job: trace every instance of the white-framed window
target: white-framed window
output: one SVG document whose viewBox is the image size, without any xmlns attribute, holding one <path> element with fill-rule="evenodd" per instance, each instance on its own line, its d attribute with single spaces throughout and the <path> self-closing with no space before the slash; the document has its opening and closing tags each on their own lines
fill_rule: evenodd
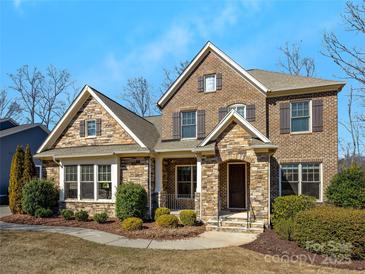
<svg viewBox="0 0 365 274">
<path fill-rule="evenodd" d="M 77 199 L 78 197 L 78 180 L 77 165 L 68 165 L 64 166 L 64 198 L 67 199 Z"/>
<path fill-rule="evenodd" d="M 96 120 L 86 120 L 86 136 L 89 137 L 95 137 L 96 135 Z"/>
<path fill-rule="evenodd" d="M 35 169 L 36 177 L 37 178 L 41 179 L 42 177 L 42 165 L 35 165 Z"/>
<path fill-rule="evenodd" d="M 234 104 L 228 107 L 229 111 L 233 109 L 244 118 L 246 118 L 246 106 L 243 104 Z"/>
<path fill-rule="evenodd" d="M 311 121 L 310 101 L 300 101 L 296 102 L 292 102 L 290 103 L 291 123 L 291 132 L 308 132 L 311 130 L 310 119 Z"/>
<path fill-rule="evenodd" d="M 193 198 L 196 191 L 197 181 L 197 172 L 196 165 L 177 165 L 176 168 L 176 190 L 177 198 Z"/>
<path fill-rule="evenodd" d="M 92 165 L 81 165 L 81 169 L 80 188 L 80 198 L 83 199 L 94 199 L 94 166 Z"/>
<path fill-rule="evenodd" d="M 318 201 L 322 201 L 322 176 L 321 172 L 322 168 L 320 163 L 293 163 L 289 164 L 285 164 L 281 165 L 280 192 L 281 196 L 290 195 L 306 195 L 315 197 Z"/>
<path fill-rule="evenodd" d="M 197 127 L 196 120 L 196 111 L 183 111 L 185 112 L 181 112 L 181 138 L 184 139 L 189 139 L 196 138 Z"/>
<path fill-rule="evenodd" d="M 204 91 L 207 92 L 212 92 L 216 91 L 216 74 L 212 74 L 208 75 L 205 75 L 204 78 Z"/>
<path fill-rule="evenodd" d="M 111 169 L 111 165 L 98 165 L 98 199 L 111 199 L 112 195 L 112 188 Z"/>
</svg>

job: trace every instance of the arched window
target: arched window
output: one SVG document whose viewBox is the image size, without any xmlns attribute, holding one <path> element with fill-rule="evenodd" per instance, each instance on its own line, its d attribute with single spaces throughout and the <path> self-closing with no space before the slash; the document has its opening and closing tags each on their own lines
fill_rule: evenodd
<svg viewBox="0 0 365 274">
<path fill-rule="evenodd" d="M 246 118 L 246 106 L 243 104 L 234 104 L 228 107 L 229 111 L 233 109 L 237 111 L 237 113 L 239 113 L 242 117 Z"/>
</svg>

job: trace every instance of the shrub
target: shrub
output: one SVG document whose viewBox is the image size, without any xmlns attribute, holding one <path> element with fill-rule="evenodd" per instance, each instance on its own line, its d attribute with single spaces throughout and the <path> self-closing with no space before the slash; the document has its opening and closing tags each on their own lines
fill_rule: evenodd
<svg viewBox="0 0 365 274">
<path fill-rule="evenodd" d="M 44 208 L 38 208 L 35 212 L 34 216 L 38 218 L 47 218 L 52 216 L 53 215 L 53 211 L 51 209 L 47 208 L 48 209 Z"/>
<path fill-rule="evenodd" d="M 170 214 L 170 210 L 169 208 L 161 207 L 159 209 L 158 207 L 155 211 L 155 214 L 154 219 L 157 220 L 158 218 L 159 217 L 163 215 L 167 215 Z"/>
<path fill-rule="evenodd" d="M 101 212 L 103 213 L 98 213 L 94 214 L 93 218 L 95 222 L 96 221 L 98 223 L 106 223 L 108 219 L 108 214 L 105 212 Z"/>
<path fill-rule="evenodd" d="M 341 172 L 337 174 L 333 177 L 329 186 L 326 191 L 326 195 L 329 201 L 337 206 L 344 207 L 362 208 L 363 210 L 365 207 L 365 172 L 361 170 L 358 166 L 354 165 L 349 168 L 345 169 Z"/>
<path fill-rule="evenodd" d="M 75 219 L 78 221 L 82 221 L 86 222 L 88 220 L 89 214 L 86 212 L 88 211 L 82 210 L 75 212 Z"/>
<path fill-rule="evenodd" d="M 324 247 L 317 252 L 329 255 L 335 255 L 339 253 L 338 248 L 326 248 L 329 244 L 334 243 L 337 245 L 344 245 L 345 247 L 351 244 L 351 254 L 354 259 L 365 259 L 365 210 L 354 209 L 329 206 L 322 206 L 298 213 L 295 219 L 295 225 L 294 238 L 298 243 L 301 246 L 308 249 L 313 250 L 313 245 L 319 245 Z"/>
<path fill-rule="evenodd" d="M 34 216 L 36 210 L 39 208 L 49 208 L 51 209 L 57 206 L 58 198 L 58 191 L 55 186 L 53 182 L 45 180 L 33 180 L 24 185 L 22 193 L 22 208 L 24 212 Z"/>
<path fill-rule="evenodd" d="M 62 217 L 66 220 L 70 220 L 74 218 L 74 212 L 72 210 L 68 209 L 63 209 L 61 212 Z"/>
<path fill-rule="evenodd" d="M 123 221 L 125 219 L 129 217 L 133 217 L 144 218 L 146 213 L 147 194 L 144 188 L 140 185 L 132 183 L 126 183 L 118 186 L 117 190 L 116 199 L 116 215 L 119 219 Z"/>
<path fill-rule="evenodd" d="M 177 227 L 179 222 L 178 218 L 174 215 L 162 215 L 156 220 L 156 224 L 160 227 L 167 228 L 175 228 Z"/>
<path fill-rule="evenodd" d="M 13 214 L 18 213 L 22 213 L 22 208 L 21 201 L 22 197 L 23 181 L 22 179 L 23 175 L 24 156 L 24 152 L 21 146 L 17 146 L 16 151 L 12 158 L 10 173 L 9 180 L 9 186 L 8 190 L 9 194 L 9 208 Z"/>
<path fill-rule="evenodd" d="M 34 164 L 32 155 L 29 144 L 27 144 L 26 147 L 24 155 L 24 166 L 23 172 L 22 179 L 24 183 L 25 184 L 32 180 L 34 177 L 35 179 L 36 171 L 35 164 Z"/>
<path fill-rule="evenodd" d="M 179 215 L 180 219 L 180 220 L 183 225 L 192 226 L 196 224 L 196 212 L 192 210 L 182 210 Z"/>
<path fill-rule="evenodd" d="M 141 230 L 143 227 L 143 223 L 142 219 L 135 217 L 130 217 L 123 220 L 123 221 L 121 225 L 124 230 L 128 231 L 132 231 Z"/>
<path fill-rule="evenodd" d="M 282 238 L 291 241 L 293 240 L 294 228 L 295 223 L 293 219 L 291 218 L 287 219 L 280 219 L 276 221 L 274 228 L 275 232 Z"/>
</svg>

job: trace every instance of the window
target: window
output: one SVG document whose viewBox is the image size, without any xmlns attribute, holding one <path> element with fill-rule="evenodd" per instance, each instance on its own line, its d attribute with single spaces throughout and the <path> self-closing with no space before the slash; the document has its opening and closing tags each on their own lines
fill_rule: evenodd
<svg viewBox="0 0 365 274">
<path fill-rule="evenodd" d="M 309 101 L 305 101 L 303 102 L 292 102 L 291 105 L 291 132 L 305 132 L 310 130 L 310 116 L 309 105 Z"/>
<path fill-rule="evenodd" d="M 314 196 L 317 200 L 321 200 L 321 186 L 320 163 L 306 163 L 304 164 L 287 164 L 281 166 L 281 195 L 303 195 Z"/>
<path fill-rule="evenodd" d="M 36 165 L 35 168 L 36 177 L 40 179 L 42 178 L 42 166 L 40 165 Z"/>
<path fill-rule="evenodd" d="M 176 173 L 177 187 L 177 197 L 180 198 L 193 198 L 193 196 L 196 190 L 196 183 L 197 175 L 196 166 L 186 165 L 188 166 L 177 166 L 176 169 L 177 175 Z"/>
<path fill-rule="evenodd" d="M 111 199 L 112 193 L 111 171 L 111 165 L 98 165 L 98 198 L 101 199 Z"/>
<path fill-rule="evenodd" d="M 182 112 L 181 115 L 181 134 L 182 138 L 196 138 L 196 112 L 194 111 L 190 112 Z"/>
<path fill-rule="evenodd" d="M 64 195 L 65 199 L 77 199 L 78 195 L 77 178 L 77 166 L 75 165 L 71 165 L 69 166 L 65 166 L 64 169 Z"/>
<path fill-rule="evenodd" d="M 204 78 L 204 91 L 207 92 L 211 92 L 216 91 L 216 75 L 214 74 L 210 75 L 205 75 Z"/>
<path fill-rule="evenodd" d="M 96 120 L 87 120 L 86 123 L 86 136 L 91 137 L 97 136 L 96 135 Z"/>
<path fill-rule="evenodd" d="M 80 198 L 83 199 L 94 199 L 94 166 L 92 165 L 81 165 L 81 169 L 80 190 Z"/>
<path fill-rule="evenodd" d="M 236 110 L 238 114 L 239 114 L 243 117 L 246 118 L 246 106 L 243 104 L 233 104 L 235 105 L 231 105 L 229 108 L 229 110 L 233 110 L 232 109 Z"/>
</svg>

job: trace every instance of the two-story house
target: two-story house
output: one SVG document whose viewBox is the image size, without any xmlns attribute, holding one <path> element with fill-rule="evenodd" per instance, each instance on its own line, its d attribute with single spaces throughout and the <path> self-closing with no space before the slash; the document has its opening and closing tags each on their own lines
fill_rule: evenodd
<svg viewBox="0 0 365 274">
<path fill-rule="evenodd" d="M 198 217 L 214 226 L 224 224 L 229 227 L 239 223 L 239 229 L 246 229 L 245 224 L 255 223 L 261 227 L 269 222 L 271 201 L 278 195 L 303 194 L 315 196 L 319 202 L 323 201 L 323 193 L 331 178 L 337 171 L 338 136 L 337 129 L 337 94 L 344 86 L 343 82 L 296 76 L 256 69 L 245 70 L 209 41 L 193 59 L 188 66 L 158 101 L 161 115 L 142 118 L 91 87 L 86 85 L 38 151 L 36 157 L 43 160 L 43 175 L 59 184 L 61 206 L 74 209 L 84 208 L 91 212 L 106 211 L 113 216 L 116 186 L 127 181 L 141 184 L 147 190 L 149 214 L 157 206 L 165 206 L 175 210 L 186 208 L 196 210 Z M 224 218 L 217 222 L 219 216 Z M 232 223 L 228 218 L 233 216 Z"/>
</svg>

